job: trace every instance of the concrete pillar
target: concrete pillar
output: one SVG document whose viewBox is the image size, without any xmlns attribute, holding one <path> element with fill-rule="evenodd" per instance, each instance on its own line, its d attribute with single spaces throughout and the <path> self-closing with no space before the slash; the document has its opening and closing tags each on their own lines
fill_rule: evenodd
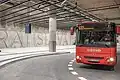
<svg viewBox="0 0 120 80">
<path fill-rule="evenodd" d="M 1 28 L 5 28 L 6 26 L 6 22 L 1 20 Z"/>
<path fill-rule="evenodd" d="M 5 19 L 4 21 L 5 17 L 2 17 L 0 21 L 0 28 L 5 28 L 6 27 L 6 23 Z M 6 12 L 2 12 L 0 15 L 3 16 L 4 16 Z"/>
<path fill-rule="evenodd" d="M 52 52 L 56 52 L 56 25 L 57 27 L 56 22 L 56 16 L 54 15 L 50 15 L 49 22 L 49 51 Z"/>
</svg>

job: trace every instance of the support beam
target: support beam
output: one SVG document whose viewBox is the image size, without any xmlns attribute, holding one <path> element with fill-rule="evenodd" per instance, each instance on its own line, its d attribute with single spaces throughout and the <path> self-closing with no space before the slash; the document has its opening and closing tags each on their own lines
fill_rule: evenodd
<svg viewBox="0 0 120 80">
<path fill-rule="evenodd" d="M 91 12 L 96 11 L 105 10 L 112 9 L 119 8 L 118 5 L 119 5 L 120 5 L 120 4 L 119 4 L 115 5 L 112 5 L 99 7 L 91 8 L 86 9 L 86 11 Z"/>
<path fill-rule="evenodd" d="M 22 2 L 11 7 L 7 8 L 3 10 L 0 10 L 0 12 L 3 12 L 16 7 L 29 1 L 27 0 L 23 2 Z"/>
<path fill-rule="evenodd" d="M 56 20 L 56 15 L 52 14 L 54 15 L 50 15 L 49 22 L 49 51 L 52 52 L 56 52 L 56 25 L 57 27 Z M 50 9 L 51 9 L 51 8 L 50 7 Z"/>
<path fill-rule="evenodd" d="M 116 17 L 114 18 L 108 18 L 108 20 L 120 20 L 120 17 Z"/>
<path fill-rule="evenodd" d="M 114 0 L 115 4 L 119 7 L 118 8 L 120 14 L 120 5 L 118 5 L 116 0 Z"/>
</svg>

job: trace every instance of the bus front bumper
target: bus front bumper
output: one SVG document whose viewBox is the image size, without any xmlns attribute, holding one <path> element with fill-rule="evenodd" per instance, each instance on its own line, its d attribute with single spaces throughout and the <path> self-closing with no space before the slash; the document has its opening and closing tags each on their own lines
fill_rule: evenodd
<svg viewBox="0 0 120 80">
<path fill-rule="evenodd" d="M 115 57 L 105 57 L 102 59 L 98 59 L 94 58 L 96 59 L 92 58 L 90 59 L 86 58 L 83 56 L 79 57 L 81 56 L 77 57 L 79 56 L 76 56 L 76 61 L 77 63 L 90 64 L 98 64 L 103 65 L 112 66 L 116 65 L 116 61 L 117 62 Z"/>
</svg>

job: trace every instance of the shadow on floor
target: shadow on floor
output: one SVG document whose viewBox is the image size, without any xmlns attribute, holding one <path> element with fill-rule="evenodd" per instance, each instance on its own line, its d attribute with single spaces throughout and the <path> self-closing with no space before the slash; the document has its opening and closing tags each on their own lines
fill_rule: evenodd
<svg viewBox="0 0 120 80">
<path fill-rule="evenodd" d="M 83 65 L 78 68 L 90 69 L 93 70 L 91 69 L 99 70 L 110 71 L 106 66 L 98 65 Z"/>
</svg>

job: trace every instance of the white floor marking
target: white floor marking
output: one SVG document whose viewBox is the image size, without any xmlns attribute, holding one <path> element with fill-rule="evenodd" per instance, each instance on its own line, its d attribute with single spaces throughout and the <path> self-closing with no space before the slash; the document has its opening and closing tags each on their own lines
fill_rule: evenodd
<svg viewBox="0 0 120 80">
<path fill-rule="evenodd" d="M 83 80 L 88 80 L 86 78 L 82 77 L 78 77 L 78 79 Z"/>
<path fill-rule="evenodd" d="M 72 65 L 70 64 L 68 64 L 68 67 L 72 67 Z"/>
<path fill-rule="evenodd" d="M 71 62 L 74 62 L 74 60 L 71 60 Z"/>
<path fill-rule="evenodd" d="M 73 62 L 77 59 L 74 58 L 73 61 L 72 59 L 70 63 L 69 61 L 68 68 L 73 75 L 78 75 L 78 73 L 74 71 L 74 69 L 72 67 Z M 79 80 L 88 80 L 86 78 L 82 77 L 78 77 Z"/>
<path fill-rule="evenodd" d="M 70 73 L 74 74 L 72 75 L 78 75 L 78 73 L 74 71 Z"/>
<path fill-rule="evenodd" d="M 68 67 L 69 70 L 73 70 L 73 68 L 72 67 Z"/>
<path fill-rule="evenodd" d="M 69 62 L 69 64 L 72 64 L 74 62 Z"/>
</svg>

